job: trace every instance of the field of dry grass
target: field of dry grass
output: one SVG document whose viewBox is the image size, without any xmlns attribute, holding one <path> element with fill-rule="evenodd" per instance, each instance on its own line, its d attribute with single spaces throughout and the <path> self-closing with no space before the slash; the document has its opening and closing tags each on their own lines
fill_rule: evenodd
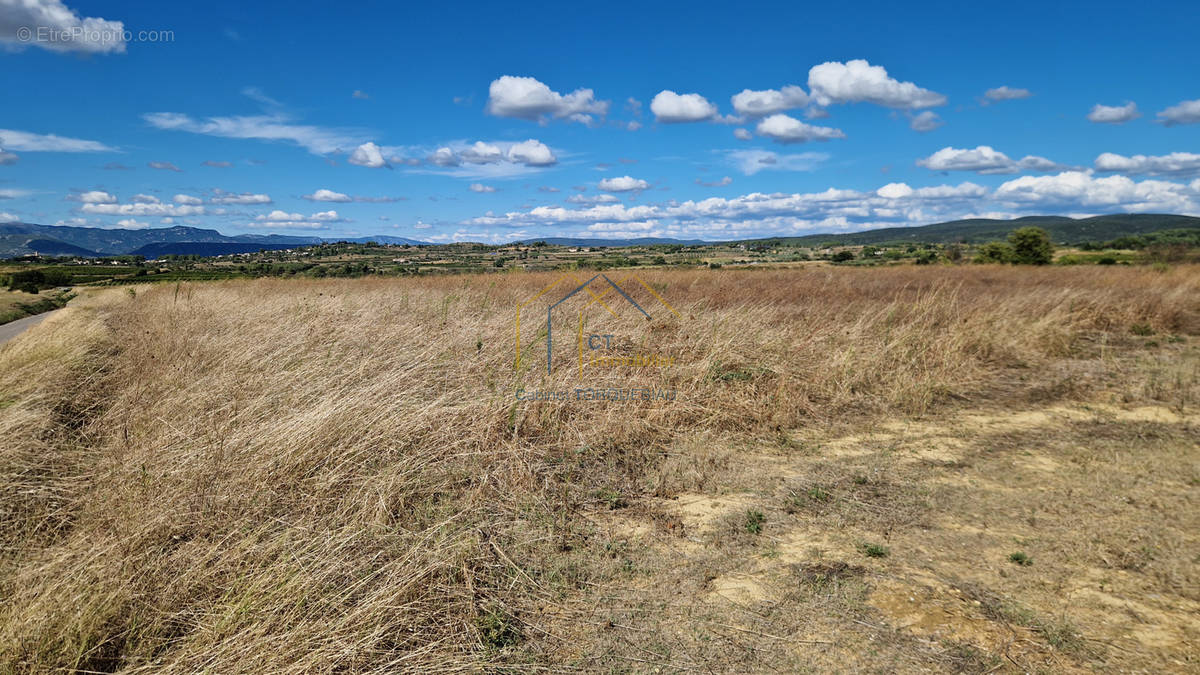
<svg viewBox="0 0 1200 675">
<path fill-rule="evenodd" d="M 522 370 L 514 373 L 513 309 L 554 278 L 532 274 L 340 281 L 251 281 L 97 290 L 0 349 L 0 671 L 164 672 L 631 671 L 1193 671 L 1200 666 L 1200 350 L 1200 269 L 972 267 L 651 272 L 645 279 L 680 312 L 644 328 L 655 348 L 679 356 L 673 369 L 608 375 L 611 385 L 672 388 L 676 400 L 609 402 L 516 401 L 514 390 L 570 388 L 578 374 L 567 366 L 546 375 L 531 322 Z"/>
</svg>

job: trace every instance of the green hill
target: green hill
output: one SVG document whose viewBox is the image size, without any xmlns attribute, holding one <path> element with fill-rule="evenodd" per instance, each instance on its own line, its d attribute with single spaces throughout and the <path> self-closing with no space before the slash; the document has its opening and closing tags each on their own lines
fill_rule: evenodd
<svg viewBox="0 0 1200 675">
<path fill-rule="evenodd" d="M 1170 229 L 1200 229 L 1200 218 L 1178 215 L 1154 214 L 1114 214 L 1081 219 L 1056 216 L 1031 216 L 1012 220 L 968 219 L 915 227 L 901 227 L 877 229 L 845 234 L 818 234 L 796 237 L 760 239 L 754 241 L 779 242 L 802 246 L 873 245 L 899 243 L 979 243 L 1004 239 L 1011 231 L 1020 227 L 1035 226 L 1045 228 L 1056 244 L 1073 245 L 1094 241 L 1106 241 L 1122 237 Z"/>
</svg>

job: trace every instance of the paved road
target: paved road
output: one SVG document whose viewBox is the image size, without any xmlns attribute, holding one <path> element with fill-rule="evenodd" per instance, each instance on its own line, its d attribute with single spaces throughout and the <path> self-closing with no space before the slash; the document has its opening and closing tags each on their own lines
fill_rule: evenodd
<svg viewBox="0 0 1200 675">
<path fill-rule="evenodd" d="M 19 334 L 28 328 L 39 323 L 47 317 L 59 310 L 53 310 L 14 321 L 4 324 L 0 324 L 0 346 Z"/>
</svg>

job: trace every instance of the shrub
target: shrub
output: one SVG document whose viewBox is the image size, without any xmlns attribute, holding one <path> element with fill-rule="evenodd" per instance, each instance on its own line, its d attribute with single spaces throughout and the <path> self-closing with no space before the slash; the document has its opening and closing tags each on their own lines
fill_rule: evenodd
<svg viewBox="0 0 1200 675">
<path fill-rule="evenodd" d="M 1008 240 L 1013 250 L 1013 262 L 1017 264 L 1026 264 L 1041 265 L 1048 264 L 1052 261 L 1054 247 L 1049 235 L 1044 229 L 1037 227 L 1022 227 L 1009 234 Z"/>
<path fill-rule="evenodd" d="M 887 557 L 890 552 L 888 548 L 879 544 L 868 543 L 861 545 L 861 550 L 867 557 L 878 558 Z"/>
<path fill-rule="evenodd" d="M 831 258 L 831 262 L 838 263 L 847 262 L 853 260 L 855 257 L 853 252 L 847 250 L 843 250 L 833 254 Z"/>
<path fill-rule="evenodd" d="M 1009 561 L 1021 566 L 1031 566 L 1033 563 L 1032 559 L 1025 553 L 1018 551 L 1009 555 Z"/>
<path fill-rule="evenodd" d="M 975 258 L 975 263 L 986 263 L 1004 264 L 1011 263 L 1014 258 L 1014 252 L 1011 246 L 1004 242 L 989 242 L 980 246 Z"/>
<path fill-rule="evenodd" d="M 753 534 L 761 534 L 765 520 L 765 516 L 761 511 L 753 510 L 747 510 L 746 517 L 745 528 L 748 533 Z"/>
</svg>

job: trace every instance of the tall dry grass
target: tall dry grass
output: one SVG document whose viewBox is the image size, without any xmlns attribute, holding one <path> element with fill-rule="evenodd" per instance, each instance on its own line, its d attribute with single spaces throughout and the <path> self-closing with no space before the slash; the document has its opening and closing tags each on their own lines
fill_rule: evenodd
<svg viewBox="0 0 1200 675">
<path fill-rule="evenodd" d="M 577 374 L 566 366 L 547 376 L 534 344 L 522 373 L 513 373 L 513 309 L 554 278 L 547 275 L 497 275 L 395 280 L 231 282 L 112 291 L 86 300 L 0 351 L 0 663 L 5 670 L 166 671 L 193 672 L 467 670 L 502 662 L 558 664 L 586 647 L 586 631 L 563 636 L 542 619 L 548 608 L 579 602 L 619 564 L 592 549 L 585 517 L 602 489 L 636 497 L 662 487 L 656 477 L 666 452 L 684 438 L 767 431 L 855 417 L 919 413 L 959 398 L 1011 396 L 1043 383 L 1064 362 L 1119 369 L 1112 350 L 1136 323 L 1164 332 L 1196 334 L 1200 270 L 969 268 L 649 272 L 646 277 L 683 316 L 652 323 L 650 345 L 681 361 L 665 373 L 623 375 L 608 382 L 676 389 L 678 400 L 645 403 L 515 402 L 513 390 L 570 388 Z"/>
</svg>

